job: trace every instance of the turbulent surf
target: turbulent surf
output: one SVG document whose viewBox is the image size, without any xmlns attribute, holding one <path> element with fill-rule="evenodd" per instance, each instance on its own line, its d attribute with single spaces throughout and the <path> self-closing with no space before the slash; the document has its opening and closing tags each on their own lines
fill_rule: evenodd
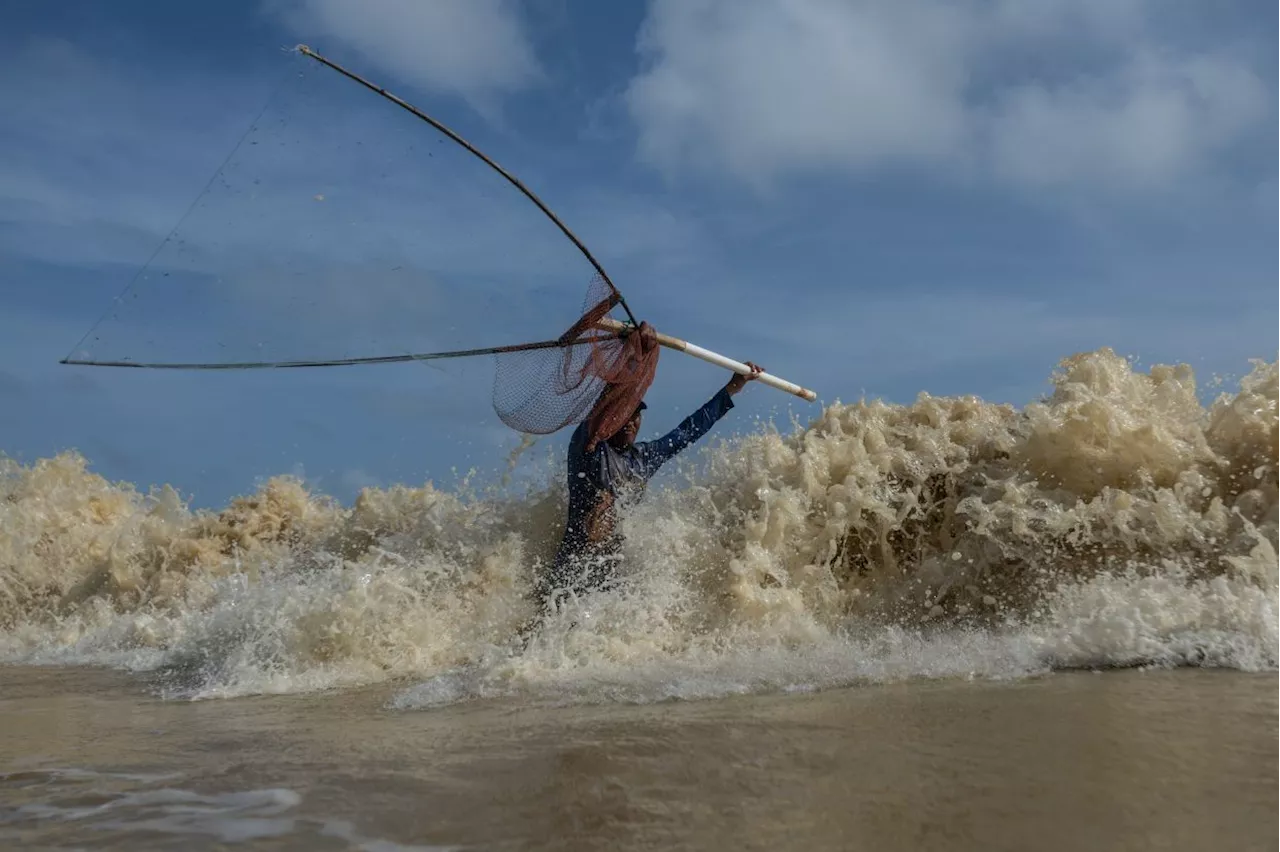
<svg viewBox="0 0 1280 852">
<path fill-rule="evenodd" d="M 1020 409 L 977 399 L 921 396 L 911 406 L 872 401 L 830 405 L 809 424 L 709 442 L 694 465 L 676 473 L 624 517 L 624 587 L 579 601 L 523 646 L 515 637 L 534 608 L 529 596 L 534 574 L 552 555 L 563 521 L 562 471 L 549 466 L 542 486 L 518 493 L 424 486 L 364 490 L 350 507 L 309 491 L 297 480 L 280 476 L 218 511 L 192 511 L 175 490 L 108 482 L 73 452 L 24 465 L 0 459 L 0 661 L 12 664 L 88 663 L 140 671 L 166 696 L 212 698 L 402 681 L 395 706 L 416 707 L 497 695 L 577 701 L 644 701 L 824 687 L 919 677 L 1024 677 L 1063 667 L 1196 665 L 1272 671 L 1277 665 L 1277 364 L 1257 362 L 1235 391 L 1203 403 L 1190 367 L 1157 365 L 1145 373 L 1107 349 L 1065 359 L 1046 398 Z"/>
</svg>

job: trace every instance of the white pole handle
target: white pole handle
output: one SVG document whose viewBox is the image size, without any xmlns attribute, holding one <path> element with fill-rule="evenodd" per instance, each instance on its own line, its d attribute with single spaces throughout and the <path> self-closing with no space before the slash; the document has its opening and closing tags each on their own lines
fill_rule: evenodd
<svg viewBox="0 0 1280 852">
<path fill-rule="evenodd" d="M 751 368 L 744 364 L 669 335 L 657 333 L 656 337 L 659 345 L 680 351 L 742 375 L 751 375 Z M 817 399 L 817 393 L 767 373 L 759 373 L 755 380 L 811 402 Z M 608 331 L 634 331 L 634 327 L 609 317 L 604 317 L 597 323 L 598 327 Z"/>
</svg>

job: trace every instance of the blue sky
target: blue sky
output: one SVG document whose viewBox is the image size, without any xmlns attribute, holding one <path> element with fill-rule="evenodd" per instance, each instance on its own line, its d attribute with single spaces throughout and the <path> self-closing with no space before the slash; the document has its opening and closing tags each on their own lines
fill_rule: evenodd
<svg viewBox="0 0 1280 852">
<path fill-rule="evenodd" d="M 1046 391 L 1054 364 L 1074 352 L 1108 346 L 1143 363 L 1189 362 L 1202 378 L 1245 373 L 1250 357 L 1277 357 L 1276 4 L 1179 0 L 901 0 L 892 4 L 833 0 L 657 0 L 653 2 L 265 0 L 182 4 L 16 0 L 0 12 L 0 452 L 28 462 L 76 447 L 108 478 L 175 485 L 197 505 L 217 505 L 273 474 L 296 472 L 345 502 L 364 484 L 453 482 L 455 469 L 500 470 L 518 440 L 489 409 L 492 363 L 233 373 L 172 373 L 58 365 L 150 260 L 135 303 L 104 323 L 96 355 L 325 357 L 501 343 L 560 332 L 582 299 L 590 269 L 529 203 L 453 148 L 434 148 L 429 127 L 286 49 L 302 41 L 441 118 L 528 183 L 591 246 L 641 317 L 666 330 L 818 390 L 825 402 L 871 396 L 909 403 L 921 390 L 1023 404 Z M 646 432 L 661 432 L 709 396 L 727 377 L 711 366 L 666 352 L 651 397 Z M 717 433 L 752 428 L 757 418 L 809 417 L 818 408 L 752 387 Z M 262 119 L 219 182 L 209 182 L 259 115 L 291 117 L 283 126 Z M 467 319 L 451 331 L 435 321 L 444 309 Z M 485 313 L 475 295 L 488 292 L 501 308 Z M 565 434 L 539 443 L 555 452 Z"/>
</svg>

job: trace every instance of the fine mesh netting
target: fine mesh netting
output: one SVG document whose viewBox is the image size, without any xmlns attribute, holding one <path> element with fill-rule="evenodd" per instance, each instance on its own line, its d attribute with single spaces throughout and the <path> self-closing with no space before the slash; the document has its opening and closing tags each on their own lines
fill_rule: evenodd
<svg viewBox="0 0 1280 852">
<path fill-rule="evenodd" d="M 298 52 L 289 58 L 290 72 L 215 175 L 131 284 L 68 356 L 68 363 L 198 369 L 241 369 L 425 360 L 447 371 L 459 354 L 497 354 L 493 404 L 503 422 L 520 431 L 544 434 L 591 416 L 594 430 L 620 426 L 652 381 L 657 355 L 647 336 L 600 330 L 593 325 L 624 301 L 587 250 L 524 190 L 442 128 L 372 92 L 346 71 Z M 555 180 L 555 157 L 526 157 L 543 165 L 540 182 Z M 512 157 L 526 153 L 513 143 Z"/>
<path fill-rule="evenodd" d="M 595 326 L 617 303 L 611 287 L 597 276 L 589 289 L 581 318 L 562 337 L 563 348 L 518 351 L 498 354 L 494 388 L 494 407 L 502 421 L 518 431 L 543 435 L 589 417 L 588 449 L 614 433 L 631 417 L 655 377 L 660 349 L 644 323 L 637 333 L 621 336 Z"/>
</svg>

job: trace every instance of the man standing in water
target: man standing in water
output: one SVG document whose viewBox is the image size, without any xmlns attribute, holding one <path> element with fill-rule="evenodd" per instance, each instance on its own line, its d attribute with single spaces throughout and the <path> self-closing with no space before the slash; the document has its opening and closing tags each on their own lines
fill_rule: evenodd
<svg viewBox="0 0 1280 852">
<path fill-rule="evenodd" d="M 764 369 L 750 362 L 746 362 L 753 372 L 749 375 L 735 374 L 717 394 L 665 436 L 654 441 L 635 443 L 646 404 L 641 400 L 631 417 L 612 435 L 588 451 L 588 421 L 579 425 L 573 434 L 568 449 L 568 519 L 558 553 L 549 571 L 538 579 L 538 593 L 546 611 L 554 609 L 554 598 L 603 587 L 613 579 L 613 566 L 620 543 L 615 527 L 618 502 L 638 497 L 663 464 L 705 435 L 733 406 L 732 397 Z"/>
</svg>

